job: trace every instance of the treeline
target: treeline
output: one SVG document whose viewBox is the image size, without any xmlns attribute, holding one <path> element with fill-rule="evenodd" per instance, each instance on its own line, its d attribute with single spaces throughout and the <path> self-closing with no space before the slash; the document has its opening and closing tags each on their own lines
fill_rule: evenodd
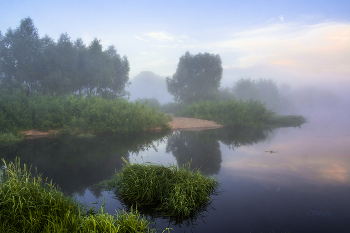
<svg viewBox="0 0 350 233">
<path fill-rule="evenodd" d="M 11 93 L 18 88 L 24 87 L 28 96 L 32 93 L 55 95 L 64 95 L 76 93 L 87 94 L 96 94 L 109 99 L 117 97 L 122 97 L 126 95 L 125 88 L 129 83 L 129 63 L 127 57 L 121 57 L 117 52 L 114 46 L 110 46 L 105 50 L 103 50 L 100 40 L 95 38 L 87 47 L 80 37 L 73 42 L 67 33 L 61 34 L 58 40 L 56 41 L 46 35 L 40 39 L 36 26 L 35 27 L 31 18 L 26 18 L 21 20 L 19 27 L 13 30 L 10 27 L 4 35 L 0 32 L 0 91 L 7 91 Z"/>
</svg>

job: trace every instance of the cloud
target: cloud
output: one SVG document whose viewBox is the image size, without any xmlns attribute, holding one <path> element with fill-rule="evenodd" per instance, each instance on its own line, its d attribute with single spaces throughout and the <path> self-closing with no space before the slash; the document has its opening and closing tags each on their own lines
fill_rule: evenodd
<svg viewBox="0 0 350 233">
<path fill-rule="evenodd" d="M 280 15 L 279 18 L 280 19 L 282 23 L 284 23 L 284 19 L 283 15 Z"/>
<path fill-rule="evenodd" d="M 153 32 L 147 33 L 146 35 L 151 37 L 159 41 L 174 41 L 175 38 L 174 37 L 169 35 L 164 31 L 160 32 L 157 32 L 159 33 Z"/>
<path fill-rule="evenodd" d="M 350 23 L 339 23 L 334 22 L 330 23 L 324 23 L 312 25 L 278 24 L 252 30 L 249 30 L 233 34 L 230 39 L 224 40 L 220 42 L 212 43 L 204 46 L 215 48 L 220 55 L 224 55 L 228 57 L 234 53 L 238 54 L 238 58 L 231 60 L 228 65 L 224 60 L 224 65 L 236 67 L 247 67 L 261 65 L 272 67 L 277 67 L 290 70 L 294 72 L 299 72 L 305 75 L 318 75 L 349 76 L 350 74 L 350 40 Z"/>
<path fill-rule="evenodd" d="M 134 36 L 134 38 L 135 38 L 142 41 L 149 42 L 147 40 L 143 39 L 138 36 Z"/>
</svg>

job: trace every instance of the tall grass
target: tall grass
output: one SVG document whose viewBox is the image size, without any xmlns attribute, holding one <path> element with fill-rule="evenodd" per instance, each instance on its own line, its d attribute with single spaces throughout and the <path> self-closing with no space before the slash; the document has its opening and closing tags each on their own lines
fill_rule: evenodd
<svg viewBox="0 0 350 233">
<path fill-rule="evenodd" d="M 65 195 L 51 182 L 44 181 L 40 176 L 32 176 L 30 172 L 25 165 L 21 168 L 19 159 L 8 164 L 3 160 L 4 165 L 0 171 L 0 232 L 27 232 L 31 233 L 48 232 L 128 232 L 144 232 L 149 231 L 148 227 L 149 223 L 146 219 L 140 217 L 140 214 L 136 211 L 129 213 L 123 212 L 112 216 L 103 212 L 103 206 L 100 212 L 93 211 L 93 207 L 89 208 Z"/>
<path fill-rule="evenodd" d="M 120 99 L 106 100 L 101 97 L 89 96 L 87 97 L 70 95 L 66 97 L 33 95 L 28 97 L 22 92 L 18 91 L 11 95 L 0 92 L 0 133 L 4 133 L 15 132 L 19 130 L 36 129 L 42 130 L 55 129 L 66 129 L 70 131 L 74 130 L 82 132 L 135 132 L 158 127 L 167 128 L 171 117 L 166 115 L 158 110 L 139 103 L 129 102 L 124 99 Z"/>
<path fill-rule="evenodd" d="M 164 216 L 188 217 L 192 215 L 210 200 L 210 196 L 217 188 L 219 184 L 216 178 L 202 175 L 199 170 L 190 170 L 189 164 L 180 169 L 174 165 L 168 167 L 150 163 L 137 164 L 139 163 L 129 163 L 125 160 L 126 164 L 121 172 L 115 174 L 112 179 L 101 183 L 104 188 L 109 191 L 113 190 L 119 198 L 126 202 L 137 204 L 143 207 L 151 206 L 157 212 Z"/>
</svg>

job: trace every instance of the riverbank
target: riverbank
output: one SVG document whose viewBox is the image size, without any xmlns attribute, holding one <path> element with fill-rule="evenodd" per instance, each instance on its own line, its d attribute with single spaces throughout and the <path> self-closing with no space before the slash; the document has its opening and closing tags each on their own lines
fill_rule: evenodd
<svg viewBox="0 0 350 233">
<path fill-rule="evenodd" d="M 173 117 L 173 120 L 170 122 L 168 124 L 171 130 L 176 131 L 198 131 L 210 129 L 214 129 L 224 127 L 223 125 L 220 125 L 213 121 L 192 118 L 180 117 Z M 59 130 L 50 130 L 46 132 L 41 131 L 34 129 L 32 130 L 24 131 L 20 132 L 25 135 L 27 139 L 33 139 L 37 138 L 55 136 L 59 134 Z M 159 130 L 162 128 L 155 128 Z"/>
</svg>

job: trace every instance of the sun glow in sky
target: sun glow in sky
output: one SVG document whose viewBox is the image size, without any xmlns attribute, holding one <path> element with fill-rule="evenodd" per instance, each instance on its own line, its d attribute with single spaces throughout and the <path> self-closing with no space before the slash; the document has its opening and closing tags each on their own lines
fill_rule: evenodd
<svg viewBox="0 0 350 233">
<path fill-rule="evenodd" d="M 131 1 L 97 1 L 65 0 L 61 1 L 25 0 L 0 0 L 0 30 L 4 35 L 9 27 L 13 29 L 19 26 L 20 20 L 28 16 L 32 18 L 42 37 L 46 34 L 55 39 L 62 33 L 67 32 L 72 40 L 82 38 L 87 45 L 96 37 L 100 39 L 104 47 L 115 45 L 119 54 L 127 56 L 131 66 L 130 79 L 142 71 L 151 71 L 162 76 L 170 76 L 175 72 L 179 58 L 187 51 L 193 54 L 209 52 L 220 55 L 224 69 L 222 86 L 230 86 L 240 78 L 272 78 L 280 84 L 285 82 L 292 85 L 350 81 L 350 1 L 343 0 L 304 1 L 298 0 L 288 1 L 196 1 Z"/>
</svg>

